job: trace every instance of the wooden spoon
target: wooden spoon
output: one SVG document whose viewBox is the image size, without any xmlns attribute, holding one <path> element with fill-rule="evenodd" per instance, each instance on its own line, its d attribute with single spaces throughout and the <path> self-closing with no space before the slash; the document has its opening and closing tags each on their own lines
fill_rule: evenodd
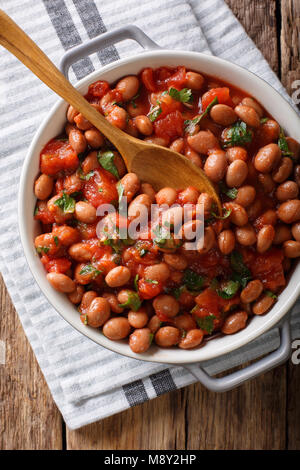
<svg viewBox="0 0 300 470">
<path fill-rule="evenodd" d="M 199 191 L 209 193 L 216 203 L 221 214 L 222 211 L 221 204 L 213 185 L 202 170 L 192 164 L 189 160 L 178 153 L 157 145 L 151 144 L 133 137 L 113 126 L 94 108 L 84 98 L 70 83 L 34 42 L 16 25 L 10 17 L 0 10 L 0 43 L 13 54 L 49 87 L 75 108 L 110 140 L 120 153 L 125 161 L 128 171 L 136 173 L 141 180 L 149 183 L 157 190 L 167 186 L 177 189 L 183 189 L 188 186 L 195 186 Z"/>
</svg>

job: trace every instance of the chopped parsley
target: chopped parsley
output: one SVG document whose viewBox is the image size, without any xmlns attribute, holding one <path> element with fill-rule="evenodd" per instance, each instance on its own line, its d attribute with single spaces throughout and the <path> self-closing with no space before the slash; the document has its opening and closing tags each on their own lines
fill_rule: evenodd
<svg viewBox="0 0 300 470">
<path fill-rule="evenodd" d="M 261 118 L 260 121 L 261 124 L 264 124 L 270 119 L 266 117 L 265 118 Z"/>
<path fill-rule="evenodd" d="M 244 121 L 239 121 L 229 128 L 229 129 L 226 136 L 226 140 L 224 144 L 224 147 L 238 146 L 242 146 L 252 141 L 252 133 L 248 130 L 247 125 Z"/>
<path fill-rule="evenodd" d="M 114 157 L 115 157 L 114 153 L 110 150 L 102 152 L 103 151 L 98 151 L 97 156 L 99 164 L 106 170 L 108 171 L 119 180 L 119 174 L 114 162 Z"/>
<path fill-rule="evenodd" d="M 239 283 L 242 288 L 246 287 L 248 281 L 252 279 L 252 276 L 250 271 L 246 265 L 244 263 L 243 258 L 241 253 L 235 250 L 231 253 L 230 259 L 231 267 L 233 271 L 233 279 L 231 280 L 235 281 L 239 282 Z"/>
<path fill-rule="evenodd" d="M 214 328 L 214 320 L 216 317 L 212 314 L 209 315 L 201 318 L 197 318 L 196 320 L 197 324 L 199 327 L 200 328 L 209 334 L 210 334 L 213 332 Z"/>
<path fill-rule="evenodd" d="M 37 253 L 41 254 L 42 253 L 47 254 L 49 252 L 50 248 L 45 246 L 38 246 L 36 249 Z"/>
<path fill-rule="evenodd" d="M 150 251 L 144 248 L 142 248 L 138 250 L 139 252 L 139 254 L 141 258 L 145 256 L 145 255 Z"/>
<path fill-rule="evenodd" d="M 97 269 L 96 269 L 91 263 L 84 266 L 79 273 L 81 275 L 93 274 L 92 275 L 93 279 L 95 279 L 98 275 L 102 273 L 103 272 Z"/>
<path fill-rule="evenodd" d="M 185 132 L 188 134 L 193 134 L 195 130 L 195 126 L 200 123 L 200 122 L 204 117 L 208 115 L 213 106 L 219 103 L 218 99 L 216 96 L 213 101 L 208 105 L 206 109 L 202 114 L 191 120 L 187 120 L 184 122 L 185 126 Z"/>
<path fill-rule="evenodd" d="M 158 281 L 156 280 L 149 279 L 145 279 L 145 282 L 148 283 L 154 284 L 157 285 L 158 283 Z"/>
<path fill-rule="evenodd" d="M 59 244 L 59 240 L 57 236 L 54 236 L 54 241 L 57 247 Z"/>
<path fill-rule="evenodd" d="M 217 215 L 216 213 L 212 212 L 211 213 L 212 216 L 217 219 L 224 220 L 226 219 L 231 215 L 232 209 L 224 209 L 223 207 L 223 215 L 221 216 Z"/>
<path fill-rule="evenodd" d="M 85 181 L 89 181 L 90 178 L 94 175 L 94 171 L 93 170 L 89 172 L 86 174 L 85 175 L 81 169 L 79 171 L 79 177 L 80 179 Z"/>
<path fill-rule="evenodd" d="M 75 204 L 76 202 L 74 198 L 70 197 L 67 193 L 63 192 L 63 193 L 62 197 L 61 197 L 54 202 L 54 204 L 58 206 L 64 213 L 74 213 L 75 209 Z"/>
<path fill-rule="evenodd" d="M 283 155 L 285 156 L 292 157 L 294 154 L 289 149 L 285 134 L 283 128 L 281 128 L 278 143 L 278 145 L 281 150 Z"/>
<path fill-rule="evenodd" d="M 138 284 L 139 276 L 137 273 L 134 279 L 134 286 L 136 291 L 138 292 Z"/>
<path fill-rule="evenodd" d="M 153 333 L 149 333 L 149 342 L 151 346 L 154 336 L 154 334 Z"/>
<path fill-rule="evenodd" d="M 192 89 L 184 88 L 181 90 L 180 91 L 175 88 L 170 88 L 168 94 L 174 99 L 183 103 L 189 103 L 193 101 Z"/>
<path fill-rule="evenodd" d="M 236 294 L 240 287 L 240 282 L 238 281 L 230 280 L 223 284 L 222 284 L 220 289 L 217 289 L 217 294 L 224 299 L 229 299 L 233 298 Z"/>
<path fill-rule="evenodd" d="M 124 308 L 128 308 L 136 312 L 137 311 L 138 311 L 142 303 L 142 302 L 138 294 L 130 291 L 127 291 L 128 295 L 128 297 L 127 301 L 122 304 L 119 304 L 119 307 Z"/>
<path fill-rule="evenodd" d="M 186 269 L 184 272 L 182 280 L 183 283 L 189 291 L 197 291 L 201 290 L 204 282 L 204 278 L 195 272 L 190 269 Z"/>
<path fill-rule="evenodd" d="M 136 99 L 139 98 L 140 94 L 139 91 L 130 101 L 131 104 L 134 109 L 138 108 L 137 107 L 136 103 L 135 102 Z"/>
<path fill-rule="evenodd" d="M 168 237 L 166 236 L 169 234 L 161 225 L 157 225 L 157 226 L 153 231 L 154 236 L 153 241 L 156 245 L 160 247 L 164 247 L 166 243 Z"/>
<path fill-rule="evenodd" d="M 237 197 L 238 191 L 238 189 L 236 188 L 229 188 L 223 183 L 225 182 L 221 182 L 219 185 L 220 192 L 224 194 L 228 197 L 233 200 Z"/>
<path fill-rule="evenodd" d="M 266 290 L 268 291 L 265 291 L 265 293 L 267 296 L 273 298 L 271 299 L 277 300 L 278 296 L 271 291 L 270 290 Z"/>
<path fill-rule="evenodd" d="M 160 105 L 158 105 L 152 109 L 148 115 L 148 119 L 149 118 L 151 122 L 154 122 L 162 112 L 162 107 L 161 109 Z"/>
<path fill-rule="evenodd" d="M 110 238 L 103 241 L 102 242 L 103 244 L 107 246 L 110 246 L 116 254 L 120 254 L 121 253 L 123 249 L 123 245 L 121 241 L 122 240 L 116 239 L 112 239 Z"/>
</svg>

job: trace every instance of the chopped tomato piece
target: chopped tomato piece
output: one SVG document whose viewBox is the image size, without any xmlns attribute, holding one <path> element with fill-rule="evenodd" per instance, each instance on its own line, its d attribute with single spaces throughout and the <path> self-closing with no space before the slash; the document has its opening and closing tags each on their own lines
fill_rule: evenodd
<svg viewBox="0 0 300 470">
<path fill-rule="evenodd" d="M 116 183 L 116 178 L 109 172 L 103 169 L 95 169 L 93 175 L 86 183 L 83 190 L 84 197 L 96 208 L 102 204 L 107 204 L 112 203 L 118 201 L 118 194 L 115 183 Z"/>
<path fill-rule="evenodd" d="M 157 283 L 149 282 L 148 282 L 144 279 L 140 279 L 138 282 L 138 288 L 140 297 L 144 299 L 151 299 L 158 295 L 162 292 L 163 286 L 161 282 L 157 281 Z"/>
<path fill-rule="evenodd" d="M 153 73 L 153 69 L 148 67 L 143 70 L 141 74 L 141 79 L 143 83 L 147 90 L 151 92 L 155 92 L 156 90 L 156 86 L 154 80 Z"/>
<path fill-rule="evenodd" d="M 53 176 L 57 174 L 58 172 L 66 170 L 75 170 L 79 164 L 79 160 L 77 155 L 72 148 L 68 142 L 56 139 L 52 139 L 51 141 L 47 143 L 43 149 L 40 154 L 40 164 L 41 172 L 48 175 Z"/>
<path fill-rule="evenodd" d="M 181 66 L 177 67 L 177 70 L 171 77 L 167 78 L 166 82 L 169 87 L 171 86 L 175 86 L 176 88 L 181 89 L 185 83 L 186 77 L 186 71 L 185 67 Z"/>
<path fill-rule="evenodd" d="M 108 82 L 99 80 L 90 85 L 88 89 L 88 94 L 96 97 L 101 98 L 108 92 L 110 88 Z"/>
<path fill-rule="evenodd" d="M 62 225 L 60 226 L 54 227 L 52 233 L 54 237 L 57 237 L 57 245 L 59 241 L 62 245 L 66 246 L 69 246 L 79 241 L 80 236 L 79 231 L 75 228 L 66 225 Z"/>
<path fill-rule="evenodd" d="M 92 224 L 86 224 L 82 222 L 78 222 L 77 227 L 78 230 L 82 239 L 85 240 L 91 239 L 96 237 L 96 234 L 97 222 L 96 222 Z"/>
<path fill-rule="evenodd" d="M 178 110 L 174 112 L 169 114 L 165 117 L 154 123 L 154 128 L 156 136 L 164 138 L 168 140 L 173 140 L 183 135 L 183 129 L 184 121 L 182 115 Z"/>
<path fill-rule="evenodd" d="M 229 271 L 230 264 L 228 259 L 223 256 L 219 251 L 220 250 L 212 249 L 205 254 L 201 255 L 196 255 L 194 262 L 191 265 L 191 269 L 204 276 L 208 277 L 210 280 L 219 275 L 223 275 Z"/>
<path fill-rule="evenodd" d="M 261 280 L 265 288 L 275 292 L 278 287 L 284 287 L 286 284 L 283 267 L 282 264 L 284 259 L 284 255 L 282 249 L 272 248 L 265 253 L 261 254 L 248 250 L 245 254 L 245 250 L 243 253 L 244 259 L 252 274 L 253 278 Z"/>
<path fill-rule="evenodd" d="M 218 316 L 220 313 L 220 309 L 221 305 L 220 300 L 221 299 L 215 291 L 209 288 L 207 288 L 195 298 L 197 304 L 200 308 L 201 309 L 197 310 L 196 316 L 203 317 L 207 315 L 211 315 Z"/>
<path fill-rule="evenodd" d="M 36 220 L 40 220 L 43 224 L 51 224 L 55 222 L 54 216 L 49 210 L 46 201 L 38 201 L 34 217 Z"/>
<path fill-rule="evenodd" d="M 46 262 L 45 264 L 43 260 L 42 261 L 46 270 L 49 272 L 66 273 L 69 269 L 71 266 L 71 261 L 66 258 L 55 258 L 57 259 L 52 259 Z"/>
<path fill-rule="evenodd" d="M 205 93 L 202 97 L 202 103 L 203 111 L 205 111 L 209 104 L 217 97 L 218 99 L 219 104 L 225 104 L 232 107 L 234 106 L 234 104 L 230 96 L 230 92 L 229 88 L 225 87 L 221 88 L 214 88 Z"/>
</svg>

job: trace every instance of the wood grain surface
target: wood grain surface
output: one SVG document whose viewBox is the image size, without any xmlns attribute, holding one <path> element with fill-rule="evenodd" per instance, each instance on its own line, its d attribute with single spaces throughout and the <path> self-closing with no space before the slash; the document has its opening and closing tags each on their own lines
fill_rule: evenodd
<svg viewBox="0 0 300 470">
<path fill-rule="evenodd" d="M 36 360 L 25 336 L 2 280 L 0 286 L 1 306 L 0 329 L 0 340 L 6 343 L 6 365 L 0 365 L 0 449 L 179 449 L 300 449 L 300 367 L 290 364 L 284 365 L 232 391 L 222 394 L 216 394 L 208 391 L 198 384 L 173 392 L 109 418 L 76 431 L 65 430 L 65 425 L 52 399 Z M 294 91 L 293 82 L 300 79 L 299 42 L 300 16 L 300 0 L 226 0 L 245 28 L 290 92 Z"/>
</svg>

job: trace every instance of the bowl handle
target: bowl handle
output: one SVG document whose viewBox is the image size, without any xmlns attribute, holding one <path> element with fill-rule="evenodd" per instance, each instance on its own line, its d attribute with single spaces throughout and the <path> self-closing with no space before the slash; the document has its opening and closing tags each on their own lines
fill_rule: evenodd
<svg viewBox="0 0 300 470">
<path fill-rule="evenodd" d="M 240 370 L 221 378 L 214 378 L 207 374 L 202 367 L 199 367 L 199 364 L 188 364 L 184 366 L 198 381 L 208 389 L 215 392 L 224 392 L 230 390 L 255 377 L 266 372 L 283 363 L 289 358 L 291 351 L 291 342 L 290 321 L 288 317 L 284 322 L 284 323 L 278 326 L 280 334 L 280 344 L 279 348 L 265 357 L 241 370 Z"/>
<path fill-rule="evenodd" d="M 141 29 L 134 25 L 129 25 L 104 33 L 99 36 L 92 39 L 87 42 L 74 47 L 66 52 L 61 59 L 59 68 L 67 78 L 70 66 L 75 62 L 104 48 L 124 40 L 131 39 L 136 41 L 139 45 L 145 49 L 162 49 L 157 44 L 144 33 Z"/>
</svg>

